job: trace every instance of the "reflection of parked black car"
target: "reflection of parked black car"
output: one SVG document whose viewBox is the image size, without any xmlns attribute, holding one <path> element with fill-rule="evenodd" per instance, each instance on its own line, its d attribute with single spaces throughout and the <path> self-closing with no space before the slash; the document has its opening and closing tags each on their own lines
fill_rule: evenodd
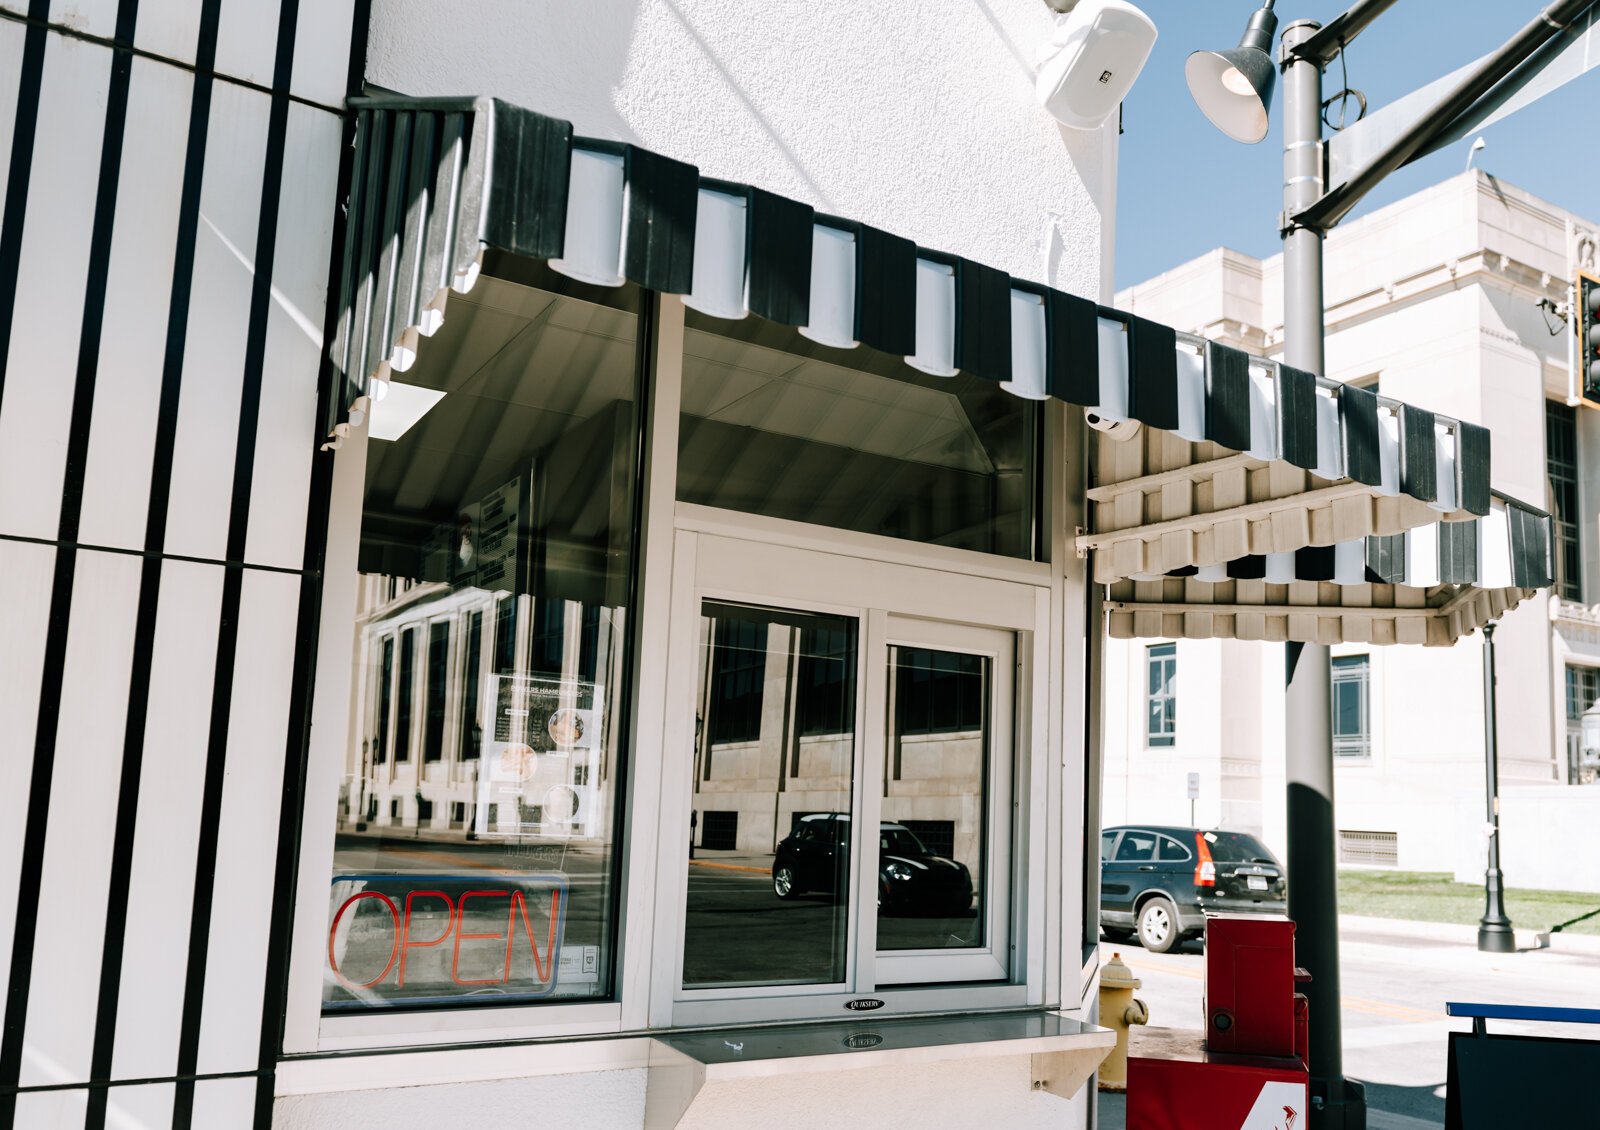
<svg viewBox="0 0 1600 1130">
<path fill-rule="evenodd" d="M 1202 934 L 1207 913 L 1254 913 L 1280 915 L 1286 913 L 1286 886 L 1283 866 L 1261 841 L 1248 833 L 1153 825 L 1104 829 L 1101 844 L 1101 925 L 1108 937 L 1120 941 L 1136 931 L 1144 948 L 1164 954 L 1186 937 Z"/>
<path fill-rule="evenodd" d="M 880 824 L 878 906 L 885 912 L 931 912 L 962 915 L 970 909 L 973 896 L 972 878 L 965 864 L 931 853 L 908 827 L 887 821 Z M 826 813 L 807 816 L 798 821 L 792 834 L 778 844 L 772 870 L 773 890 L 780 899 L 792 899 L 808 891 L 838 893 L 847 887 L 850 832 L 850 817 L 844 814 Z"/>
</svg>

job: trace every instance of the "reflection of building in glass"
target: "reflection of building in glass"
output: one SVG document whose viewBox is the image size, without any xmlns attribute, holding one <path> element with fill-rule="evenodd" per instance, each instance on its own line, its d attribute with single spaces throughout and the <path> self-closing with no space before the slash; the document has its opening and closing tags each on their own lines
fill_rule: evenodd
<svg viewBox="0 0 1600 1130">
<path fill-rule="evenodd" d="M 361 728 L 349 750 L 344 819 L 358 831 L 394 827 L 491 835 L 597 836 L 606 834 L 609 770 L 615 759 L 615 734 L 603 724 L 606 689 L 619 685 L 622 619 L 618 610 L 550 598 L 543 600 L 365 574 L 360 582 L 358 646 L 366 671 L 354 717 Z M 508 713 L 516 719 L 538 718 L 542 734 L 519 734 L 517 741 L 495 741 L 496 725 Z M 534 700 L 544 693 L 553 701 L 542 712 Z"/>
<path fill-rule="evenodd" d="M 742 618 L 735 606 L 719 606 L 720 615 L 703 617 L 694 793 L 695 841 L 701 849 L 767 854 L 808 814 L 850 812 L 856 714 L 856 628 L 854 620 L 759 611 Z M 891 649 L 894 677 L 890 682 L 891 746 L 886 757 L 881 819 L 907 826 L 934 853 L 976 864 L 981 859 L 987 743 L 986 716 L 987 661 L 978 656 L 900 647 Z"/>
</svg>

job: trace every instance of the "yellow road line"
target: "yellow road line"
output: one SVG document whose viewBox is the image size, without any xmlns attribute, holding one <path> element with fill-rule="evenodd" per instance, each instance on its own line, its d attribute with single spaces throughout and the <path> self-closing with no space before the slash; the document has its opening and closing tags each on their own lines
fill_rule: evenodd
<svg viewBox="0 0 1600 1130">
<path fill-rule="evenodd" d="M 764 868 L 705 860 L 689 860 L 690 866 L 754 873 L 764 875 L 768 874 L 768 870 Z"/>
</svg>

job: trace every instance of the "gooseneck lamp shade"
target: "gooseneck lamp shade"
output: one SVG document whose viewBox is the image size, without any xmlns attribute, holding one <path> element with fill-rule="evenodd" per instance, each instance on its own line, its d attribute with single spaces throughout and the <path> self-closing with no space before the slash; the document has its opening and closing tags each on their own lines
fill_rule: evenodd
<svg viewBox="0 0 1600 1130">
<path fill-rule="evenodd" d="M 1212 123 L 1234 140 L 1252 144 L 1261 141 L 1268 133 L 1268 115 L 1276 78 L 1276 69 L 1270 54 L 1277 21 L 1269 4 L 1254 13 L 1238 47 L 1220 51 L 1196 51 L 1189 56 L 1186 65 L 1186 81 L 1195 102 Z"/>
</svg>

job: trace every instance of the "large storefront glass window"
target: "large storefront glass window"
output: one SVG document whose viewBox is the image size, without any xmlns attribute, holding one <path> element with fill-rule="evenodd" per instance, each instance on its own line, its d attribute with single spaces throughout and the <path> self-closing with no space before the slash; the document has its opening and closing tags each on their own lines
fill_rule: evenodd
<svg viewBox="0 0 1600 1130">
<path fill-rule="evenodd" d="M 355 680 L 329 900 L 323 1002 L 328 1011 L 603 998 L 613 995 L 618 809 L 636 481 L 639 293 L 588 289 L 522 260 L 492 259 L 470 295 L 451 295 L 444 325 L 374 406 L 369 428 L 352 654 L 362 670 Z"/>
<path fill-rule="evenodd" d="M 1013 396 L 994 383 L 964 374 L 947 378 L 925 375 L 896 357 L 862 346 L 847 350 L 820 345 L 783 326 L 753 318 L 731 323 L 687 311 L 677 497 L 682 501 L 801 522 L 1027 559 L 1036 557 L 1040 415 L 1038 404 Z"/>
</svg>

